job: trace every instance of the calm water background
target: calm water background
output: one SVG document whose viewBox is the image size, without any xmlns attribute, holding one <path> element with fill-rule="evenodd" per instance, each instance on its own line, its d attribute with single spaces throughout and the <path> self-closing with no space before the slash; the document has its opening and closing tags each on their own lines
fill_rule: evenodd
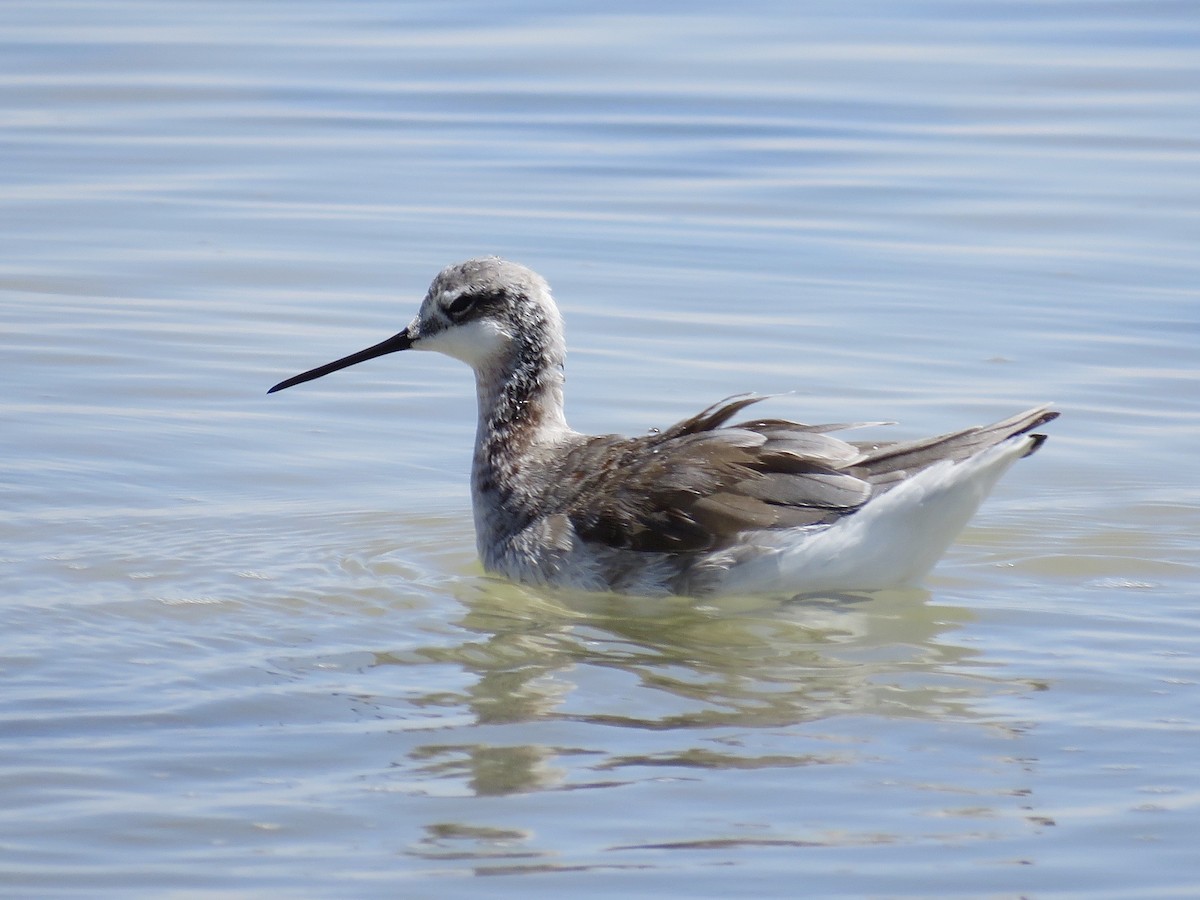
<svg viewBox="0 0 1200 900">
<path fill-rule="evenodd" d="M 683 13 L 634 3 L 36 2 L 0 7 L 0 894 L 19 895 L 507 896 L 1193 896 L 1200 891 L 1200 460 L 1200 8 L 1189 2 L 691 3 Z M 496 252 L 536 267 L 554 284 L 571 334 L 568 415 L 580 430 L 644 432 L 736 391 L 785 392 L 769 412 L 811 420 L 898 419 L 897 437 L 946 430 L 1052 399 L 1066 412 L 1041 455 L 1016 467 L 922 590 L 843 598 L 732 598 L 703 605 L 557 595 L 487 578 L 475 559 L 466 478 L 475 415 L 469 372 L 430 355 L 392 357 L 268 399 L 269 384 L 398 331 L 442 264 Z"/>
</svg>

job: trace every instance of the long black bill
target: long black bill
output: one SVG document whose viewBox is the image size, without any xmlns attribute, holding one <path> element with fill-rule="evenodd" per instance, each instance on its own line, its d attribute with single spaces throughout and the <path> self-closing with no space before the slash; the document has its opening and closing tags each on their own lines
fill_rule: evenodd
<svg viewBox="0 0 1200 900">
<path fill-rule="evenodd" d="M 321 377 L 330 373 L 383 355 L 408 349 L 412 346 L 413 341 L 407 329 L 375 345 L 332 362 L 315 368 L 282 381 L 269 389 L 268 394 L 276 392 Z"/>
</svg>

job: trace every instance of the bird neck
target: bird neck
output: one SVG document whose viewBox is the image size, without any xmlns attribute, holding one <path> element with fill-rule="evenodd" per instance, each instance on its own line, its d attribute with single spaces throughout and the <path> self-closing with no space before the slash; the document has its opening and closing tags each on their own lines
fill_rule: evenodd
<svg viewBox="0 0 1200 900">
<path fill-rule="evenodd" d="M 481 461 L 517 456 L 536 445 L 552 442 L 570 430 L 566 422 L 563 405 L 564 364 L 565 355 L 558 346 L 525 346 L 517 348 L 498 363 L 479 367 L 476 374 L 479 419 L 476 446 L 476 467 Z M 480 453 L 487 459 L 479 460 Z"/>
<path fill-rule="evenodd" d="M 549 485 L 554 453 L 551 449 L 572 433 L 566 422 L 563 409 L 563 353 L 517 354 L 500 366 L 476 369 L 479 419 L 472 471 L 472 489 L 478 547 L 486 560 L 537 517 Z"/>
</svg>

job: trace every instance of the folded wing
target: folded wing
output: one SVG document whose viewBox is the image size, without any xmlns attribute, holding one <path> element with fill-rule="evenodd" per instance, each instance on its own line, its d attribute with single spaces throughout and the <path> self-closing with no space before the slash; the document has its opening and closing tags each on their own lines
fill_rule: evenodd
<svg viewBox="0 0 1200 900">
<path fill-rule="evenodd" d="M 571 484 L 558 483 L 563 510 L 578 534 L 586 540 L 635 551 L 681 553 L 718 549 L 734 541 L 741 532 L 829 524 L 860 509 L 870 499 L 925 468 L 943 460 L 959 461 L 1058 416 L 1043 406 L 994 424 L 911 442 L 847 442 L 831 435 L 854 424 L 809 425 L 770 418 L 725 425 L 736 414 L 764 397 L 731 397 L 657 434 L 634 438 L 607 436 L 588 438 L 563 458 L 561 473 L 571 473 Z"/>
</svg>

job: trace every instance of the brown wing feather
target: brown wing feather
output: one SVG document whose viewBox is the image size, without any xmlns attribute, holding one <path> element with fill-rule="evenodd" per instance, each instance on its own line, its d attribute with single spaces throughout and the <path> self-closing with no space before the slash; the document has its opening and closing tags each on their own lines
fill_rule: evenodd
<svg viewBox="0 0 1200 900">
<path fill-rule="evenodd" d="M 721 428 L 738 411 L 763 398 L 735 396 L 657 434 L 636 438 L 596 437 L 569 452 L 563 470 L 589 473 L 578 479 L 567 513 L 575 530 L 586 540 L 638 551 L 685 552 L 720 548 L 746 530 L 793 527 L 829 521 L 860 507 L 871 495 L 871 486 L 856 474 L 842 468 L 862 458 L 861 452 L 848 443 L 828 436 L 821 427 L 768 420 Z"/>
<path fill-rule="evenodd" d="M 863 452 L 864 458 L 860 466 L 865 478 L 878 488 L 885 490 L 934 463 L 944 460 L 963 460 L 1007 438 L 1026 433 L 1058 417 L 1059 413 L 1044 407 L 1036 407 L 999 422 L 984 426 L 979 426 L 919 440 L 887 443 L 855 442 L 854 446 Z M 1032 454 L 1041 444 L 1045 437 L 1033 435 L 1040 439 L 1027 451 Z"/>
<path fill-rule="evenodd" d="M 1059 415 L 1043 406 L 991 425 L 915 441 L 882 443 L 844 442 L 828 433 L 854 425 L 809 425 L 770 418 L 724 426 L 740 410 L 765 398 L 736 395 L 658 433 L 634 439 L 615 436 L 589 438 L 564 456 L 562 472 L 573 472 L 574 485 L 564 486 L 564 511 L 580 537 L 614 547 L 649 552 L 695 552 L 725 547 L 745 530 L 774 529 L 828 523 L 856 511 L 870 499 L 938 461 L 964 459 L 1012 436 L 1025 433 Z"/>
</svg>

